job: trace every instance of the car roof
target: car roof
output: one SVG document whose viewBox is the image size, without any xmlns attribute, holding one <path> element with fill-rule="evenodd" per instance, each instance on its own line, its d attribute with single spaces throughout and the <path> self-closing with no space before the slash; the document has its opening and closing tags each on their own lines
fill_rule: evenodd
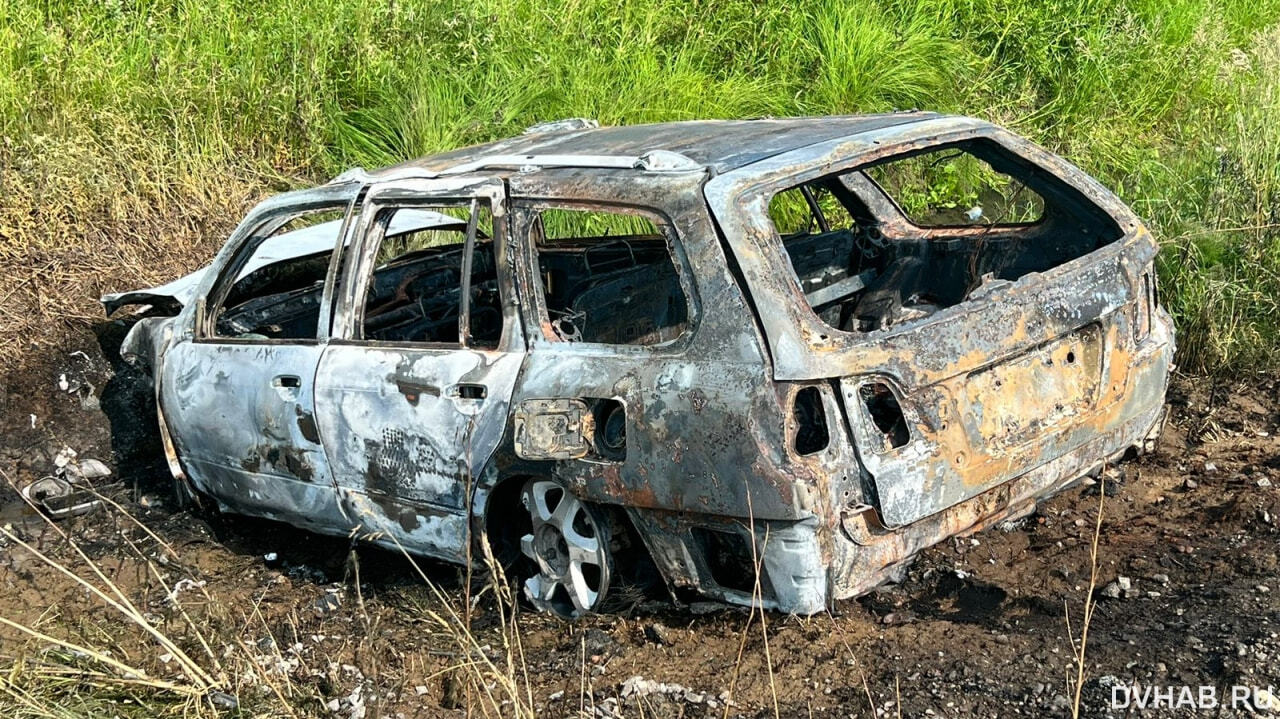
<svg viewBox="0 0 1280 719">
<path fill-rule="evenodd" d="M 513 156 L 554 157 L 562 160 L 557 164 L 578 164 L 562 158 L 582 158 L 582 165 L 589 166 L 589 157 L 638 158 L 654 152 L 674 153 L 697 165 L 719 174 L 783 153 L 818 143 L 868 132 L 938 118 L 936 113 L 911 111 L 882 114 L 742 120 L 709 120 L 601 127 L 596 127 L 588 121 L 559 121 L 532 128 L 523 135 L 427 156 L 369 173 L 372 179 L 424 172 L 431 174 L 481 167 L 487 158 L 508 158 Z M 508 162 L 494 162 L 495 166 L 512 164 Z"/>
</svg>

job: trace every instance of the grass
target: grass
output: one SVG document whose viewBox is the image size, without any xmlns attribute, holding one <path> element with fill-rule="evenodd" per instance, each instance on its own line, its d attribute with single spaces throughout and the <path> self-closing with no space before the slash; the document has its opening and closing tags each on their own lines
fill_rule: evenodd
<svg viewBox="0 0 1280 719">
<path fill-rule="evenodd" d="M 567 116 L 592 116 L 607 124 L 694 118 L 858 112 L 917 107 L 970 114 L 998 121 L 1066 155 L 1113 187 L 1149 221 L 1166 247 L 1160 263 L 1163 297 L 1180 324 L 1183 367 L 1232 371 L 1275 367 L 1272 348 L 1280 335 L 1280 230 L 1274 204 L 1280 182 L 1280 0 L 885 0 L 863 3 L 808 0 L 783 5 L 742 0 L 557 0 L 424 0 L 368 3 L 355 0 L 13 0 L 0 8 L 0 356 L 8 362 L 98 318 L 95 294 L 161 281 L 204 262 L 248 204 L 268 192 L 327 178 L 353 164 L 372 166 L 514 133 L 533 122 Z"/>
<path fill-rule="evenodd" d="M 885 0 L 869 3 L 806 0 L 784 5 L 750 1 L 594 0 L 489 0 L 364 3 L 354 0 L 209 0 L 15 0 L 0 9 L 0 282 L 0 358 L 9 359 L 100 317 L 91 299 L 98 293 L 162 280 L 203 263 L 247 205 L 264 193 L 330 177 L 350 165 L 374 166 L 517 132 L 538 120 L 585 114 L 608 124 L 729 116 L 847 113 L 917 107 L 983 116 L 1019 130 L 1095 173 L 1146 217 L 1167 247 L 1161 260 L 1162 295 L 1179 323 L 1183 367 L 1235 371 L 1276 366 L 1271 352 L 1280 330 L 1275 298 L 1280 287 L 1280 220 L 1274 209 L 1280 178 L 1280 0 Z"/>
<path fill-rule="evenodd" d="M 417 618 L 413 632 L 443 658 L 404 667 L 405 639 L 380 627 L 386 616 L 381 607 L 371 616 L 360 593 L 359 564 L 354 561 L 356 610 L 326 622 L 296 610 L 284 610 L 262 590 L 251 602 L 232 602 L 214 579 L 108 495 L 97 494 L 104 506 L 94 520 L 104 531 L 87 540 L 36 513 L 44 529 L 0 527 L 0 543 L 10 560 L 10 591 L 38 592 L 42 600 L 28 610 L 9 603 L 3 611 L 22 618 L 1 617 L 0 713 L 17 718 L 92 717 L 336 716 L 377 716 L 389 704 L 401 708 L 425 703 L 411 683 L 434 686 L 443 674 L 453 677 L 469 717 L 532 717 L 535 713 L 511 586 L 485 545 L 489 600 L 484 605 L 487 627 L 472 629 L 472 594 L 440 587 L 407 552 L 403 555 L 426 589 L 409 595 Z M 317 632 L 347 632 L 342 645 L 318 651 L 299 642 L 318 643 Z M 345 672 L 345 684 L 359 670 L 355 692 L 337 691 L 327 673 Z M 14 487 L 11 477 L 0 469 L 0 486 Z M 38 534 L 40 538 L 26 541 L 21 534 Z M 404 674 L 417 669 L 413 683 Z"/>
</svg>

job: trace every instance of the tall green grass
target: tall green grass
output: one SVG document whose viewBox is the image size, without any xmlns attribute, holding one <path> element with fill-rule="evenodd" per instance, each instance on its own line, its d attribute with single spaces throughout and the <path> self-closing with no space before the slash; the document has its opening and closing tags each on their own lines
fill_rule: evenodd
<svg viewBox="0 0 1280 719">
<path fill-rule="evenodd" d="M 98 290 L 161 278 L 175 269 L 159 262 L 119 272 L 120 245 L 133 242 L 162 254 L 169 234 L 184 238 L 169 255 L 178 266 L 198 262 L 249 196 L 328 177 L 353 164 L 371 166 L 514 133 L 534 121 L 590 115 L 608 124 L 695 118 L 860 112 L 917 107 L 975 115 L 998 121 L 1062 153 L 1113 187 L 1145 217 L 1167 246 L 1161 262 L 1163 296 L 1183 332 L 1181 363 L 1194 369 L 1271 368 L 1280 322 L 1274 300 L 1280 290 L 1280 233 L 1274 203 L 1280 182 L 1280 0 L 903 0 L 760 2 L 749 0 L 310 0 L 9 0 L 0 10 L 0 272 L 7 281 L 70 254 L 102 257 L 96 281 L 67 286 L 39 274 L 22 286 L 46 292 Z M 19 325 L 0 314 L 6 332 Z"/>
</svg>

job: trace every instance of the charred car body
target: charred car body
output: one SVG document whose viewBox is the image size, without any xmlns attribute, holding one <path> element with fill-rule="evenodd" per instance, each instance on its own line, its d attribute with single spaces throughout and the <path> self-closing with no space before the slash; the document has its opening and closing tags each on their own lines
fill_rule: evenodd
<svg viewBox="0 0 1280 719">
<path fill-rule="evenodd" d="M 670 588 L 797 613 L 811 613 L 879 584 L 923 547 L 1034 510 L 1035 503 L 1133 449 L 1144 450 L 1159 431 L 1173 348 L 1170 320 L 1155 302 L 1154 240 L 1128 208 L 1085 173 L 1015 135 L 979 120 L 912 112 L 870 116 L 682 123 L 604 128 L 585 120 L 554 123 L 496 143 L 453 151 L 374 172 L 351 171 L 320 187 L 278 195 L 251 211 L 209 268 L 164 287 L 104 297 L 109 312 L 128 304 L 151 305 L 122 350 L 154 374 L 163 440 L 181 494 L 212 499 L 224 510 L 274 518 L 326 533 L 361 532 L 370 541 L 456 562 L 475 561 L 482 537 L 500 555 L 532 559 L 525 590 L 538 607 L 574 614 L 600 608 L 620 560 L 646 555 Z"/>
</svg>

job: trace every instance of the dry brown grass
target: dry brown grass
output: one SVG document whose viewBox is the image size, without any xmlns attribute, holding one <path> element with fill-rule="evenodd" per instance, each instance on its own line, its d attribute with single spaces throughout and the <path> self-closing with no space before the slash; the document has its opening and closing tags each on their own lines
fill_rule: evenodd
<svg viewBox="0 0 1280 719">
<path fill-rule="evenodd" d="M 181 180 L 173 181 L 172 167 L 165 168 L 163 184 L 153 178 L 148 164 L 159 159 L 138 155 L 127 172 L 106 164 L 99 148 L 79 148 L 49 142 L 38 162 L 32 156 L 0 151 L 0 366 L 21 367 L 35 350 L 59 347 L 71 332 L 105 320 L 97 298 L 104 293 L 153 286 L 175 278 L 207 263 L 247 209 L 266 193 L 263 177 L 228 166 L 190 167 Z M 56 174 L 52 168 L 76 168 Z"/>
</svg>

